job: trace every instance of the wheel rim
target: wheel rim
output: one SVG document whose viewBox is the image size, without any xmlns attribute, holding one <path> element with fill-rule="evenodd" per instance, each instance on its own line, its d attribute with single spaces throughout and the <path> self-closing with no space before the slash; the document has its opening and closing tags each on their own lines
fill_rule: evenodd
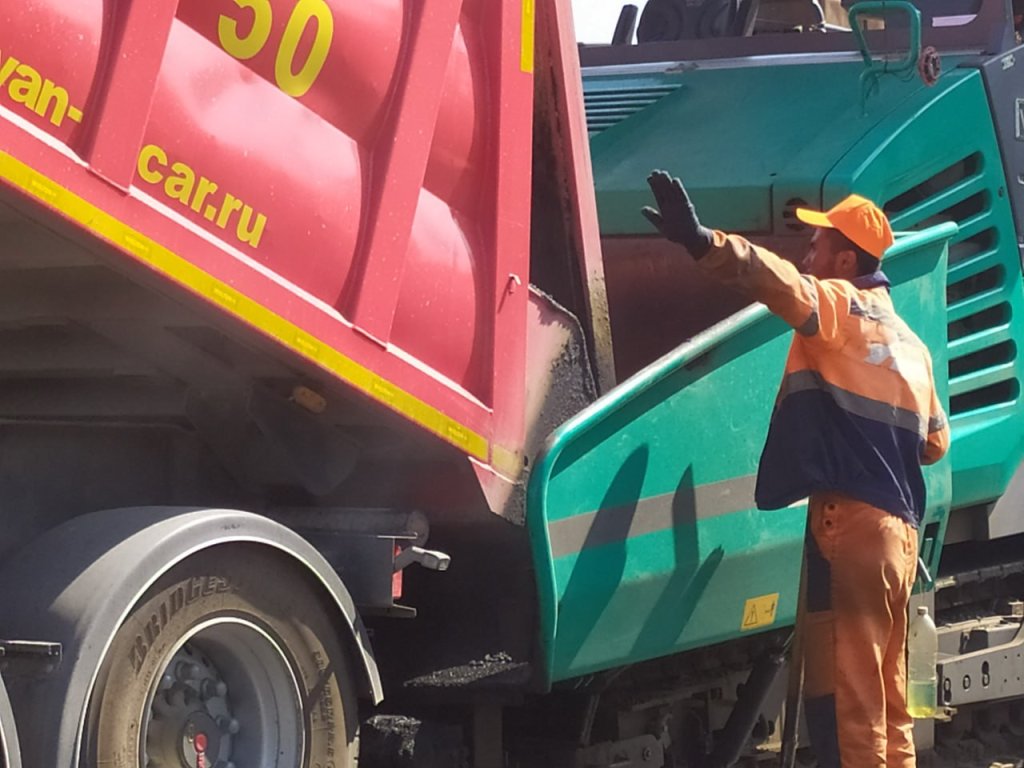
<svg viewBox="0 0 1024 768">
<path fill-rule="evenodd" d="M 294 670 L 278 644 L 262 629 L 243 619 L 228 617 L 215 619 L 196 626 L 175 648 L 147 699 L 141 722 L 140 765 L 146 768 L 232 768 L 251 765 L 279 768 L 299 768 L 305 748 L 300 692 Z"/>
</svg>

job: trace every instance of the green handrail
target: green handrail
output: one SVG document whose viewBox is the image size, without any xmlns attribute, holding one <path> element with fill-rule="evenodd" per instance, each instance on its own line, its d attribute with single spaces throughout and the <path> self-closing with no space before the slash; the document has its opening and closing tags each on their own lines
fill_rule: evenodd
<svg viewBox="0 0 1024 768">
<path fill-rule="evenodd" d="M 866 67 L 870 70 L 898 74 L 915 69 L 921 52 L 921 16 L 919 11 L 912 3 L 905 0 L 871 0 L 857 3 L 850 8 L 848 16 L 850 25 L 861 52 Z M 891 11 L 901 11 L 906 13 L 910 22 L 910 42 L 907 56 L 893 66 L 888 60 L 876 61 L 867 45 L 863 30 L 858 22 L 861 15 L 875 13 L 885 13 Z"/>
</svg>

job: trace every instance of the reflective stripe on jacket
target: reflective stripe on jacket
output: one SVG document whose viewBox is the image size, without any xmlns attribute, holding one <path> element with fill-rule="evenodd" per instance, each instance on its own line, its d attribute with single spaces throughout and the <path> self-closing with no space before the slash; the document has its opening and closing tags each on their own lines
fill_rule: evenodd
<svg viewBox="0 0 1024 768">
<path fill-rule="evenodd" d="M 859 278 L 857 284 L 839 279 L 822 280 L 799 273 L 793 264 L 741 237 L 715 231 L 713 248 L 697 264 L 713 277 L 766 306 L 795 330 L 759 468 L 755 498 L 761 509 L 785 507 L 818 491 L 838 491 L 897 515 L 917 526 L 926 504 L 921 465 L 938 461 L 949 447 L 949 430 L 945 414 L 936 396 L 930 355 L 922 342 L 895 313 L 884 278 Z"/>
</svg>

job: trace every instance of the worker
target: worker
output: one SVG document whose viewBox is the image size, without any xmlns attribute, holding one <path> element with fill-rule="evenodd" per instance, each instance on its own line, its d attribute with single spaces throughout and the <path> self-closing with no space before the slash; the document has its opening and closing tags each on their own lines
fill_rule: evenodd
<svg viewBox="0 0 1024 768">
<path fill-rule="evenodd" d="M 775 510 L 808 498 L 807 601 L 804 620 L 805 710 L 813 749 L 822 768 L 911 768 L 916 762 L 906 698 L 907 609 L 918 563 L 918 527 L 926 504 L 921 465 L 938 461 L 949 447 L 948 423 L 936 394 L 928 349 L 895 313 L 880 260 L 894 239 L 887 217 L 873 202 L 853 194 L 826 212 L 797 209 L 797 218 L 816 228 L 801 268 L 746 239 L 702 226 L 681 182 L 658 170 L 647 178 L 658 207 L 642 211 L 663 236 L 683 246 L 704 273 L 764 305 L 795 330 L 760 461 L 755 492 L 758 508 Z"/>
</svg>

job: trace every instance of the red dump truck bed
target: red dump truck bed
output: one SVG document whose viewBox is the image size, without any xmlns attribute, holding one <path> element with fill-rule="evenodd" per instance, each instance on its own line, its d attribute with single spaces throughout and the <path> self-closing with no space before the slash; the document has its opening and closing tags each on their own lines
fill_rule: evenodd
<svg viewBox="0 0 1024 768">
<path fill-rule="evenodd" d="M 141 265 L 269 337 L 289 360 L 299 355 L 481 461 L 500 467 L 505 447 L 516 452 L 521 438 L 528 270 L 532 99 L 532 2 L 424 0 L 429 9 L 417 23 L 400 0 L 91 0 L 22 0 L 0 3 L 0 181 L 6 201 L 59 215 L 83 237 L 94 236 L 113 246 L 112 267 Z"/>
</svg>

